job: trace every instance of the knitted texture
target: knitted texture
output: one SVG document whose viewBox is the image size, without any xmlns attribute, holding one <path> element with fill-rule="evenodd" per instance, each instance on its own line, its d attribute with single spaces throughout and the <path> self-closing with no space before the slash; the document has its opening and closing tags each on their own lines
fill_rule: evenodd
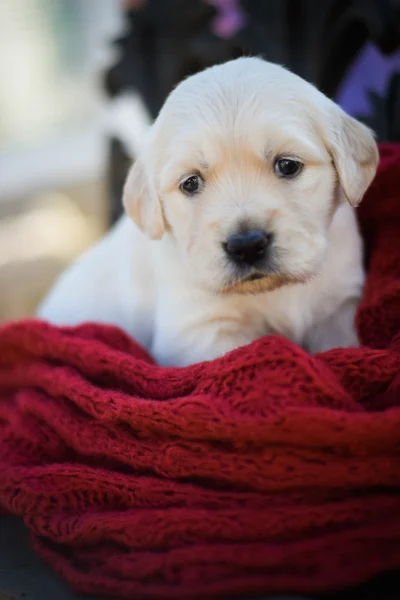
<svg viewBox="0 0 400 600">
<path fill-rule="evenodd" d="M 356 584 L 382 572 L 400 567 L 400 146 L 381 146 L 381 169 L 358 214 L 367 246 L 368 278 L 357 322 L 363 346 L 357 349 L 338 349 L 312 357 L 283 337 L 266 337 L 216 360 L 184 368 L 159 368 L 135 342 L 116 328 L 93 324 L 58 328 L 36 321 L 13 323 L 0 328 L 0 504 L 5 511 L 21 516 L 31 531 L 34 547 L 75 589 L 82 592 L 128 598 L 191 599 L 278 592 L 326 592 Z"/>
</svg>

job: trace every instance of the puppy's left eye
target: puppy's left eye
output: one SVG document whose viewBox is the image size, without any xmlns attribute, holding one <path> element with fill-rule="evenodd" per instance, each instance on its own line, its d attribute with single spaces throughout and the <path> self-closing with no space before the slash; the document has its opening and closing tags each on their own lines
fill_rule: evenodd
<svg viewBox="0 0 400 600">
<path fill-rule="evenodd" d="M 180 190 L 187 195 L 193 195 L 199 192 L 201 188 L 203 181 L 199 175 L 191 175 L 181 182 L 180 186 Z"/>
<path fill-rule="evenodd" d="M 292 178 L 298 175 L 301 171 L 304 165 L 299 161 L 292 159 L 285 158 L 281 158 L 276 161 L 275 166 L 275 172 L 281 177 L 288 178 Z"/>
</svg>

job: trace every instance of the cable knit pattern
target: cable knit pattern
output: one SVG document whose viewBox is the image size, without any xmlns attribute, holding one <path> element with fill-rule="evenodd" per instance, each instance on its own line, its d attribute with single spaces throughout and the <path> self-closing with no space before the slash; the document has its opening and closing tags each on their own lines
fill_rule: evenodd
<svg viewBox="0 0 400 600">
<path fill-rule="evenodd" d="M 30 530 L 35 548 L 75 589 L 88 593 L 132 598 L 187 599 L 279 592 L 326 592 L 361 582 L 374 575 L 400 566 L 400 147 L 381 146 L 382 167 L 359 212 L 368 252 L 368 281 L 356 321 L 364 347 L 357 349 L 339 349 L 312 357 L 282 337 L 266 337 L 214 361 L 183 368 L 159 368 L 133 340 L 114 327 L 90 324 L 74 328 L 57 328 L 35 320 L 4 325 L 0 333 L 0 505 L 7 512 L 22 516 Z"/>
</svg>

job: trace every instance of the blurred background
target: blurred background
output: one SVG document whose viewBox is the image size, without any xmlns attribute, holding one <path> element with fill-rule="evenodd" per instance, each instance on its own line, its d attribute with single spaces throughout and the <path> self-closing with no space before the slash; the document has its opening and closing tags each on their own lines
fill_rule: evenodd
<svg viewBox="0 0 400 600">
<path fill-rule="evenodd" d="M 380 141 L 400 141 L 400 2 L 396 0 L 163 0 L 1 0 L 0 5 L 0 321 L 33 315 L 37 305 L 61 270 L 108 229 L 121 213 L 121 190 L 128 166 L 134 159 L 144 132 L 155 116 L 172 87 L 184 77 L 208 66 L 242 55 L 259 55 L 288 67 L 317 86 L 350 113 L 372 127 Z"/>
</svg>

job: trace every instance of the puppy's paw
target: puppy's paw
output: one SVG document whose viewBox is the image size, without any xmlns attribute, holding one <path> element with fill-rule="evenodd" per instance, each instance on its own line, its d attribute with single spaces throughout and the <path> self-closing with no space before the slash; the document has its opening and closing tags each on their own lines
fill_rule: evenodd
<svg viewBox="0 0 400 600">
<path fill-rule="evenodd" d="M 197 363 L 213 360 L 222 356 L 242 346 L 247 345 L 263 335 L 255 332 L 233 331 L 222 323 L 217 327 L 201 327 L 188 330 L 185 330 L 185 334 L 181 333 L 175 337 L 160 335 L 155 339 L 152 350 L 152 354 L 159 365 L 164 366 L 178 366 L 182 367 Z"/>
</svg>

